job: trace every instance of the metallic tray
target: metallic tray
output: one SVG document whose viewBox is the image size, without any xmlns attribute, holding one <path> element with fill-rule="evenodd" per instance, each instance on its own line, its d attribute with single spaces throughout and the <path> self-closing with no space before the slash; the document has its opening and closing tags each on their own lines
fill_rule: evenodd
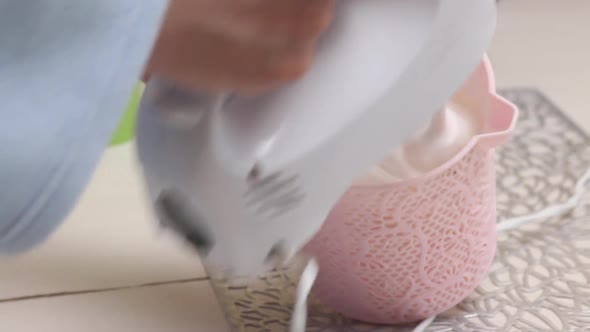
<svg viewBox="0 0 590 332">
<path fill-rule="evenodd" d="M 497 256 L 489 275 L 473 295 L 456 308 L 440 316 L 427 332 L 465 332 L 518 331 L 535 332 L 564 331 L 573 332 L 590 331 L 590 195 L 586 195 L 577 208 L 565 216 L 548 220 L 500 235 Z M 521 111 L 519 123 L 514 137 L 498 151 L 498 206 L 499 220 L 535 212 L 549 205 L 566 201 L 571 195 L 578 179 L 590 165 L 590 137 L 568 118 L 541 93 L 533 89 L 511 89 L 502 91 L 502 95 L 517 104 Z M 217 279 L 212 282 L 220 303 L 232 328 L 241 332 L 264 332 L 287 331 L 294 300 L 294 294 L 299 268 L 295 266 L 288 269 L 277 271 L 245 287 L 232 287 Z M 307 330 L 313 332 L 398 332 L 411 331 L 414 326 L 398 327 L 375 326 L 353 321 L 331 311 L 311 299 Z"/>
</svg>

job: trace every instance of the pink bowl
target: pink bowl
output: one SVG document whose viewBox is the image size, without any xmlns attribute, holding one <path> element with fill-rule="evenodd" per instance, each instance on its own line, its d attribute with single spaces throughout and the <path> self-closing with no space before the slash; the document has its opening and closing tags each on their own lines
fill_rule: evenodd
<svg viewBox="0 0 590 332">
<path fill-rule="evenodd" d="M 454 97 L 470 107 L 481 111 L 486 120 L 484 133 L 473 137 L 467 146 L 449 162 L 423 176 L 396 183 L 370 186 L 354 186 L 347 191 L 333 209 L 319 233 L 308 244 L 305 251 L 319 259 L 320 273 L 314 288 L 315 296 L 326 305 L 352 318 L 373 323 L 397 324 L 417 321 L 448 310 L 470 295 L 486 275 L 495 254 L 496 246 L 496 200 L 494 149 L 508 138 L 516 123 L 517 108 L 496 94 L 492 68 L 486 57 Z"/>
</svg>

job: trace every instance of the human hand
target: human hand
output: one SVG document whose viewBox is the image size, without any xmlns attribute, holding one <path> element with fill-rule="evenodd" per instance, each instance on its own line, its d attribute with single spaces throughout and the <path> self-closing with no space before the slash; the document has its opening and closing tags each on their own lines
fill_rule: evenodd
<svg viewBox="0 0 590 332">
<path fill-rule="evenodd" d="M 192 89 L 211 92 L 230 91 L 249 94 L 265 91 L 300 78 L 307 70 L 312 60 L 317 39 L 330 23 L 333 11 L 334 0 L 170 0 L 170 5 L 158 39 L 147 67 L 147 75 L 154 74 Z"/>
</svg>

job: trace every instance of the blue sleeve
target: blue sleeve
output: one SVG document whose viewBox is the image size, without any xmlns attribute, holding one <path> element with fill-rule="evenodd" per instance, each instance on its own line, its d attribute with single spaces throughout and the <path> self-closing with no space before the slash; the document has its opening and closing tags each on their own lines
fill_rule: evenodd
<svg viewBox="0 0 590 332">
<path fill-rule="evenodd" d="M 139 78 L 158 31 L 161 19 L 166 8 L 166 0 L 94 0 L 86 1 L 64 0 L 0 0 L 0 254 L 11 254 L 26 250 L 45 240 L 71 210 L 87 183 L 120 118 L 134 86 Z"/>
</svg>

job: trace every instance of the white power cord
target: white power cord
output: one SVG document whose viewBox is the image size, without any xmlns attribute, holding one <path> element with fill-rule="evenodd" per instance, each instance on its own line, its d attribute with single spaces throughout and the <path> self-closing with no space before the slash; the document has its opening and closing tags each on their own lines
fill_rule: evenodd
<svg viewBox="0 0 590 332">
<path fill-rule="evenodd" d="M 305 332 L 306 328 L 307 312 L 307 299 L 315 282 L 319 271 L 319 267 L 317 261 L 312 258 L 308 262 L 303 271 L 297 288 L 296 297 L 296 302 L 292 316 L 290 332 Z"/>
<path fill-rule="evenodd" d="M 497 232 L 501 232 L 514 229 L 532 222 L 543 220 L 553 217 L 559 216 L 570 211 L 576 207 L 585 193 L 590 180 L 590 169 L 588 169 L 582 177 L 578 181 L 576 185 L 574 194 L 564 203 L 550 206 L 535 213 L 519 217 L 512 218 L 501 222 L 497 225 Z"/>
<path fill-rule="evenodd" d="M 307 314 L 307 300 L 319 271 L 319 266 L 316 260 L 312 258 L 308 262 L 303 271 L 296 292 L 296 303 L 295 303 L 291 321 L 290 332 L 305 332 L 306 328 Z M 433 316 L 420 323 L 412 332 L 425 332 L 428 327 L 434 322 L 436 316 Z"/>
<path fill-rule="evenodd" d="M 436 318 L 436 316 L 433 316 L 421 322 L 413 331 L 414 332 L 425 332 L 427 328 L 429 328 Z"/>
</svg>

